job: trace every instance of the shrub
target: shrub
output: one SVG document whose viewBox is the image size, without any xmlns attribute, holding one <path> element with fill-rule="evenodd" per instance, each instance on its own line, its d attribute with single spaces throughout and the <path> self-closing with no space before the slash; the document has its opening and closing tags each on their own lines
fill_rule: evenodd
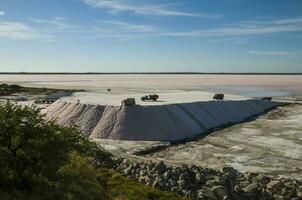
<svg viewBox="0 0 302 200">
<path fill-rule="evenodd" d="M 104 199 L 105 197 L 103 180 L 95 178 L 98 176 L 98 167 L 109 166 L 112 162 L 109 154 L 86 138 L 75 128 L 62 128 L 52 121 L 46 122 L 40 112 L 40 110 L 34 107 L 23 107 L 7 103 L 0 105 L 0 195 L 6 199 L 80 199 L 88 193 L 84 191 L 90 191 L 89 199 Z"/>
</svg>

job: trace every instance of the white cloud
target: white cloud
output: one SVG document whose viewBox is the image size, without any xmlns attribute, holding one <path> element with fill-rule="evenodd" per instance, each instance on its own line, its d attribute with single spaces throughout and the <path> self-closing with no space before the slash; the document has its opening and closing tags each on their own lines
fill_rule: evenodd
<svg viewBox="0 0 302 200">
<path fill-rule="evenodd" d="M 270 21 L 252 21 L 244 22 L 231 26 L 218 27 L 218 28 L 198 30 L 181 32 L 168 32 L 164 34 L 168 36 L 185 37 L 209 37 L 232 36 L 239 36 L 260 35 L 264 35 L 277 33 L 290 32 L 295 32 L 302 31 L 302 16 L 297 18 L 287 19 L 282 19 Z"/>
<path fill-rule="evenodd" d="M 38 37 L 38 33 L 37 33 L 30 27 L 25 24 L 17 22 L 10 22 L 0 21 L 0 38 L 20 39 L 30 39 Z"/>
<path fill-rule="evenodd" d="M 184 12 L 166 8 L 161 5 L 157 4 L 157 5 L 132 5 L 125 3 L 125 0 L 121 1 L 117 0 L 81 0 L 90 6 L 104 9 L 108 9 L 110 13 L 114 14 L 120 12 L 131 12 L 135 14 L 142 15 L 173 16 L 194 17 L 215 18 L 219 18 L 223 16 L 219 15 L 212 15 L 197 13 Z"/>
<path fill-rule="evenodd" d="M 0 16 L 4 16 L 5 14 L 5 12 L 4 11 L 0 11 Z"/>
<path fill-rule="evenodd" d="M 282 51 L 257 51 L 251 50 L 253 51 L 248 51 L 248 53 L 253 55 L 268 56 L 281 56 L 292 57 L 300 55 L 302 55 L 302 52 L 298 52 Z"/>
<path fill-rule="evenodd" d="M 157 36 L 180 37 L 196 38 L 203 37 L 216 37 L 225 39 L 230 38 L 234 41 L 236 39 L 237 43 L 245 43 L 248 36 L 266 35 L 273 34 L 278 34 L 288 32 L 302 32 L 302 17 L 298 17 L 296 18 L 259 21 L 246 21 L 235 24 L 231 26 L 222 26 L 217 28 L 197 30 L 173 32 L 161 29 L 157 27 L 148 25 L 139 25 L 127 23 L 119 21 L 97 21 L 103 24 L 101 26 L 93 28 L 98 32 L 99 36 L 108 37 L 126 37 L 124 38 L 130 37 L 132 38 L 148 36 Z M 244 36 L 245 40 L 238 40 L 238 38 L 242 38 Z"/>
<path fill-rule="evenodd" d="M 67 19 L 62 17 L 55 17 L 51 19 L 42 19 L 30 18 L 30 20 L 36 23 L 37 23 L 45 28 L 47 28 L 50 32 L 52 29 L 52 32 L 59 31 L 61 31 L 74 28 L 76 27 L 66 22 Z"/>
<path fill-rule="evenodd" d="M 117 28 L 122 32 L 132 32 L 149 33 L 154 32 L 158 29 L 156 27 L 148 25 L 137 24 L 133 24 L 119 21 L 112 21 L 100 20 L 99 23 L 115 26 Z"/>
<path fill-rule="evenodd" d="M 159 35 L 162 33 L 161 32 L 157 27 L 149 25 L 128 23 L 121 21 L 120 21 L 119 21 L 97 20 L 95 26 L 92 27 L 93 33 L 98 37 L 103 37 L 114 38 L 120 40 L 130 40 L 147 37 L 148 36 L 152 36 Z"/>
</svg>

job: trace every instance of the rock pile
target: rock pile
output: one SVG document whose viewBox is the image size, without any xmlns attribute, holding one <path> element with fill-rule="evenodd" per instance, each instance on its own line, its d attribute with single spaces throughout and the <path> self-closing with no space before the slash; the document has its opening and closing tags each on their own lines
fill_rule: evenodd
<svg viewBox="0 0 302 200">
<path fill-rule="evenodd" d="M 298 180 L 279 177 L 270 177 L 255 173 L 241 173 L 231 167 L 225 167 L 220 171 L 212 169 L 194 166 L 181 165 L 177 167 L 168 167 L 162 162 L 157 163 L 151 162 L 148 163 L 132 161 L 131 160 L 119 158 L 116 163 L 115 169 L 125 176 L 136 179 L 140 182 L 159 189 L 175 192 L 182 196 L 193 199 L 204 200 L 220 199 L 224 200 L 231 199 L 245 199 L 249 200 L 260 199 L 281 199 L 288 199 L 295 200 L 302 199 L 302 182 Z"/>
</svg>

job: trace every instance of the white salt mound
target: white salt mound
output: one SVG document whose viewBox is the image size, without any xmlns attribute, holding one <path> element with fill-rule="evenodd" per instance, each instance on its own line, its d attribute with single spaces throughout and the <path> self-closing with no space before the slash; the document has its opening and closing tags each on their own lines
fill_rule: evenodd
<svg viewBox="0 0 302 200">
<path fill-rule="evenodd" d="M 244 121 L 251 117 L 262 113 L 279 105 L 279 103 L 253 99 L 248 100 L 226 101 L 212 101 L 185 103 L 165 105 L 149 106 L 142 106 L 138 105 L 130 106 L 110 106 L 94 105 L 74 103 L 59 100 L 49 106 L 46 111 L 48 119 L 55 119 L 60 125 L 64 126 L 77 125 L 83 133 L 91 138 L 96 138 L 126 140 L 165 141 L 174 141 L 201 135 L 210 129 L 232 123 L 239 123 Z"/>
</svg>

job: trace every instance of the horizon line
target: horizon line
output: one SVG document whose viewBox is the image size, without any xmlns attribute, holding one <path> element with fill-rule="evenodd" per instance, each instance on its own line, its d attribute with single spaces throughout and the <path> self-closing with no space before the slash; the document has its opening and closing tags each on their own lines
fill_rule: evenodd
<svg viewBox="0 0 302 200">
<path fill-rule="evenodd" d="M 155 74 L 162 75 L 160 74 L 171 75 L 178 75 L 176 74 L 183 75 L 195 75 L 193 74 L 200 75 L 302 75 L 302 72 L 293 73 L 293 72 L 286 73 L 284 72 L 0 72 L 0 75 L 51 75 L 116 75 L 121 75 L 126 74 L 124 75 L 129 75 L 134 74 L 132 75 L 139 74 Z"/>
</svg>

